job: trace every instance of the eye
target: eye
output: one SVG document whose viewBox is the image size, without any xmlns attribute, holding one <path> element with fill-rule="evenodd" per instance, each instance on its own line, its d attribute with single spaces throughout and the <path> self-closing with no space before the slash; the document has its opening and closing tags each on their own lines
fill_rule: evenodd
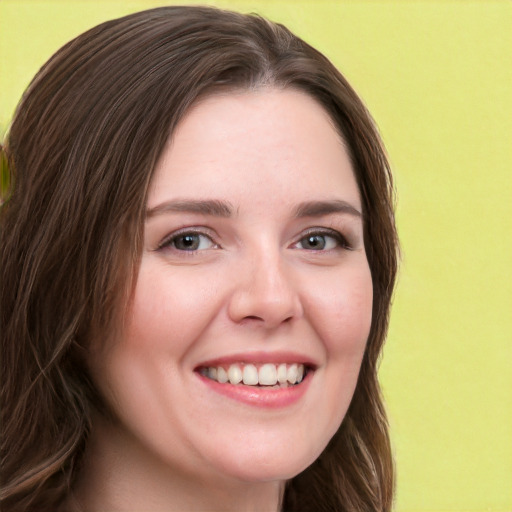
<svg viewBox="0 0 512 512">
<path fill-rule="evenodd" d="M 339 232 L 328 230 L 330 231 L 316 231 L 308 233 L 299 240 L 293 247 L 312 251 L 327 251 L 339 248 L 349 249 L 349 245 L 344 236 Z"/>
<path fill-rule="evenodd" d="M 187 231 L 174 234 L 167 238 L 160 244 L 159 248 L 170 248 L 179 251 L 184 251 L 189 252 L 205 250 L 217 247 L 217 246 L 210 237 L 202 233 L 191 231 Z"/>
</svg>

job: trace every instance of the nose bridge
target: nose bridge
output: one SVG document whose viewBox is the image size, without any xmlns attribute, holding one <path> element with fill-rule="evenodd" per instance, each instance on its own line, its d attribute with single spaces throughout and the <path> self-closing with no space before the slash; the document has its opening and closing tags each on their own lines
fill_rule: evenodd
<svg viewBox="0 0 512 512">
<path fill-rule="evenodd" d="M 291 270 L 286 263 L 281 252 L 277 246 L 271 249 L 267 246 L 265 249 L 251 250 L 245 255 L 242 267 L 243 278 L 235 284 L 234 292 L 231 298 L 230 309 L 230 315 L 234 321 L 240 321 L 246 319 L 256 320 L 270 329 L 282 323 L 298 317 L 302 314 L 302 308 Z"/>
</svg>

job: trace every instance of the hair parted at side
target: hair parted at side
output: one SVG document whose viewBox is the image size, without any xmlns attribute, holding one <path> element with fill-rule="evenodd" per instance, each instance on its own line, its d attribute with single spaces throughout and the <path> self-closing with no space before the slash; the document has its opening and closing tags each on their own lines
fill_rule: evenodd
<svg viewBox="0 0 512 512">
<path fill-rule="evenodd" d="M 11 185 L 0 211 L 1 447 L 1 481 L 0 502 L 2 511 L 55 511 L 62 504 L 74 482 L 87 442 L 92 408 L 101 407 L 101 401 L 88 376 L 84 355 L 92 340 L 102 343 L 119 325 L 136 277 L 140 257 L 147 191 L 159 156 L 180 119 L 198 98 L 220 91 L 256 89 L 261 87 L 296 88 L 315 98 L 330 115 L 349 151 L 363 203 L 365 246 L 373 280 L 374 296 L 372 325 L 355 393 L 342 425 L 318 460 L 287 484 L 282 506 L 284 511 L 390 511 L 393 492 L 393 468 L 387 423 L 377 378 L 378 359 L 387 329 L 389 308 L 396 274 L 398 245 L 393 213 L 393 187 L 389 168 L 379 136 L 367 109 L 343 77 L 324 56 L 281 26 L 254 15 L 245 15 L 208 7 L 160 7 L 103 23 L 66 44 L 39 70 L 19 104 L 4 149 Z"/>
</svg>

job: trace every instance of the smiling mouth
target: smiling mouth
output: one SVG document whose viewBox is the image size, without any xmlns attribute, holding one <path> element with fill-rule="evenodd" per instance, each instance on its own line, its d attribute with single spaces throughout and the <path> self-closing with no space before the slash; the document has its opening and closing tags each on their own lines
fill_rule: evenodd
<svg viewBox="0 0 512 512">
<path fill-rule="evenodd" d="M 257 365 L 253 364 L 237 363 L 226 365 L 200 367 L 197 371 L 202 375 L 207 378 L 222 384 L 242 385 L 249 386 L 274 389 L 295 386 L 301 383 L 305 377 L 313 368 L 307 365 L 299 363 L 281 363 L 277 364 L 271 363 L 266 363 Z"/>
</svg>

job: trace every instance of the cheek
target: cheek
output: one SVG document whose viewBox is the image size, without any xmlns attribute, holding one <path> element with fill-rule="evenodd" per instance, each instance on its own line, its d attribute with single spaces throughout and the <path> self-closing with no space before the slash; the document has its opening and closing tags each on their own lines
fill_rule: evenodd
<svg viewBox="0 0 512 512">
<path fill-rule="evenodd" d="M 315 293 L 310 294 L 308 307 L 312 312 L 311 316 L 312 323 L 323 339 L 329 358 L 353 356 L 360 359 L 364 350 L 370 330 L 372 318 L 373 290 L 371 274 L 367 264 L 351 268 L 344 268 L 339 274 L 327 276 L 320 285 L 315 287 Z"/>
<path fill-rule="evenodd" d="M 126 320 L 122 334 L 97 353 L 91 365 L 98 386 L 112 404 L 122 404 L 123 409 L 120 413 L 137 416 L 136 406 L 140 407 L 148 413 L 148 417 L 158 417 L 157 410 L 170 398 L 163 393 L 163 389 L 174 387 L 168 380 L 182 374 L 183 364 L 198 338 L 212 320 L 215 311 L 213 294 L 182 272 L 172 272 L 160 265 L 147 265 L 143 261 L 139 273 L 135 292 L 126 315 Z M 154 414 L 149 413 L 150 408 Z"/>
<path fill-rule="evenodd" d="M 358 264 L 324 276 L 316 276 L 315 286 L 311 286 L 306 309 L 309 313 L 309 322 L 323 345 L 326 358 L 325 365 L 319 369 L 322 377 L 322 408 L 317 414 L 315 421 L 319 422 L 321 418 L 326 426 L 323 439 L 325 446 L 338 429 L 348 409 L 355 390 L 372 320 L 373 289 L 371 275 L 367 264 Z"/>
<path fill-rule="evenodd" d="M 181 271 L 171 273 L 168 268 L 152 267 L 142 265 L 140 271 L 135 295 L 130 309 L 129 322 L 127 330 L 130 334 L 129 338 L 132 343 L 144 343 L 149 351 L 151 348 L 171 350 L 175 352 L 186 349 L 211 321 L 215 314 L 214 306 L 215 296 L 212 286 L 207 285 L 201 286 L 201 280 L 196 276 L 190 276 L 189 272 Z"/>
</svg>

